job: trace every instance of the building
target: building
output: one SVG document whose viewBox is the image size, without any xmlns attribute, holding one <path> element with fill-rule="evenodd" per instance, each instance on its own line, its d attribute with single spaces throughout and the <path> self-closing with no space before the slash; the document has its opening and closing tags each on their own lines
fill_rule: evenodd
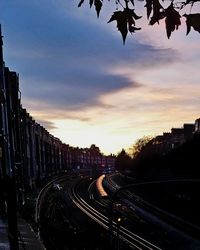
<svg viewBox="0 0 200 250">
<path fill-rule="evenodd" d="M 196 133 L 200 133 L 200 118 L 199 118 L 195 120 L 195 131 Z"/>
<path fill-rule="evenodd" d="M 183 127 L 181 128 L 173 128 L 172 127 L 171 132 L 163 133 L 163 135 L 159 135 L 155 137 L 153 141 L 153 145 L 157 153 L 165 153 L 178 146 L 182 144 L 193 136 L 193 134 L 199 130 L 200 132 L 200 119 L 195 120 L 195 124 L 183 124 Z"/>
</svg>

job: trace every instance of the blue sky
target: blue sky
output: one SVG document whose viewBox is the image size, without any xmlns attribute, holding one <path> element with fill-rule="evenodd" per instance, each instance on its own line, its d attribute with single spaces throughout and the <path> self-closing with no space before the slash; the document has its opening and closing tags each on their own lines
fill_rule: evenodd
<svg viewBox="0 0 200 250">
<path fill-rule="evenodd" d="M 35 119 L 45 126 L 50 132 L 63 141 L 73 146 L 87 147 L 94 143 L 105 153 L 116 153 L 132 144 L 137 139 L 145 135 L 156 135 L 167 131 L 176 126 L 180 127 L 185 122 L 192 122 L 199 117 L 200 103 L 200 74 L 199 70 L 200 58 L 200 35 L 192 30 L 188 37 L 185 36 L 186 30 L 185 25 L 168 40 L 162 23 L 153 27 L 147 26 L 146 17 L 140 20 L 144 29 L 133 36 L 128 36 L 124 47 L 120 34 L 116 31 L 116 24 L 106 24 L 110 17 L 111 10 L 104 8 L 98 20 L 96 17 L 96 13 L 86 5 L 77 9 L 78 1 L 60 0 L 1 0 L 0 9 L 0 21 L 4 38 L 4 57 L 6 64 L 10 69 L 18 72 L 20 76 L 20 87 L 23 105 Z M 139 11 L 144 14 L 139 5 Z"/>
</svg>

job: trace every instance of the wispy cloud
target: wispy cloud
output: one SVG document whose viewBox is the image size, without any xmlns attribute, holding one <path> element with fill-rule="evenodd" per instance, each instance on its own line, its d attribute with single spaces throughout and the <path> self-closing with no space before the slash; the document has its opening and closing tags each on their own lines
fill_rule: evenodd
<svg viewBox="0 0 200 250">
<path fill-rule="evenodd" d="M 49 130 L 57 129 L 57 128 L 54 123 L 46 120 L 41 120 L 37 119 L 37 123 L 38 123 L 46 129 Z"/>
</svg>

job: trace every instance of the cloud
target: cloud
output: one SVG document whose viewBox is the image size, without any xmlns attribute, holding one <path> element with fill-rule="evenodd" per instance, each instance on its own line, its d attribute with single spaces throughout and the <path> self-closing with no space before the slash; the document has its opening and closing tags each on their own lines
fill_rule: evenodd
<svg viewBox="0 0 200 250">
<path fill-rule="evenodd" d="M 46 129 L 48 130 L 57 129 L 57 128 L 54 123 L 46 120 L 41 120 L 37 119 L 37 123 L 38 123 Z"/>
<path fill-rule="evenodd" d="M 192 90 L 194 81 L 197 86 L 199 77 L 194 78 L 197 71 L 192 65 L 188 67 L 190 75 L 187 70 L 186 61 L 178 48 L 171 46 L 168 40 L 163 47 L 159 39 L 159 46 L 152 43 L 145 44 L 144 40 L 136 40 L 137 35 L 133 37 L 129 36 L 124 47 L 120 35 L 116 29 L 116 25 L 109 25 L 99 20 L 91 13 L 89 8 L 77 9 L 75 1 L 59 0 L 33 0 L 29 1 L 21 0 L 13 1 L 7 0 L 0 10 L 0 21 L 3 22 L 4 50 L 6 65 L 20 74 L 20 87 L 23 105 L 33 117 L 46 128 L 54 132 L 56 136 L 67 142 L 72 135 L 76 138 L 76 146 L 82 137 L 81 142 L 108 144 L 122 146 L 122 141 L 127 143 L 138 137 L 176 125 L 174 121 L 180 119 L 184 122 L 184 115 L 191 116 L 199 110 L 198 86 Z M 192 89 L 186 88 L 180 90 L 183 82 L 190 82 Z M 183 77 L 183 71 L 188 73 Z M 196 63 L 199 58 L 197 52 Z"/>
<path fill-rule="evenodd" d="M 96 53 L 96 49 L 92 51 L 92 55 L 88 55 L 86 51 L 82 51 L 82 54 L 74 55 L 70 51 L 66 57 L 61 55 L 59 57 L 55 54 L 55 59 L 52 59 L 54 55 L 49 55 L 45 58 L 38 59 L 27 68 L 21 78 L 22 80 L 22 93 L 28 98 L 35 98 L 36 101 L 46 101 L 51 105 L 61 109 L 81 109 L 91 105 L 101 105 L 99 99 L 102 95 L 130 87 L 135 88 L 141 87 L 137 80 L 125 73 L 128 69 L 136 75 L 142 70 L 145 70 L 169 64 L 176 60 L 173 50 L 159 50 L 149 46 L 145 46 L 141 44 L 136 46 L 137 48 L 135 55 L 131 56 L 129 50 L 121 51 L 120 53 L 121 48 L 119 46 L 119 52 L 116 56 L 116 52 L 110 49 L 110 53 L 106 50 L 100 54 Z"/>
<path fill-rule="evenodd" d="M 89 106 L 104 106 L 100 101 L 100 97 L 101 95 L 131 86 L 134 88 L 138 87 L 138 84 L 128 80 L 124 77 L 103 74 L 95 77 L 84 75 L 79 79 L 75 76 L 73 80 L 63 80 L 63 82 L 42 82 L 35 80 L 26 92 L 25 98 L 23 99 L 27 105 L 31 105 L 28 103 L 32 103 L 36 108 L 47 108 L 65 110 L 78 109 L 82 109 Z M 40 103 L 41 107 L 37 107 L 37 103 Z M 36 104 L 34 105 L 34 99 Z"/>
<path fill-rule="evenodd" d="M 45 102 L 49 108 L 51 106 L 57 109 L 81 109 L 93 105 L 103 105 L 98 101 L 102 95 L 113 92 L 132 86 L 132 88 L 138 87 L 138 81 L 131 79 L 123 72 L 115 72 L 110 69 L 116 68 L 123 69 L 128 65 L 135 73 L 139 69 L 158 67 L 171 63 L 176 59 L 176 55 L 172 49 L 158 49 L 150 45 L 146 45 L 138 42 L 134 39 L 123 46 L 121 40 L 114 37 L 112 33 L 104 32 L 91 22 L 89 22 L 85 19 L 77 19 L 77 12 L 73 15 L 69 10 L 73 8 L 71 2 L 66 5 L 72 6 L 63 13 L 61 1 L 57 4 L 53 1 L 48 2 L 44 0 L 39 5 L 36 0 L 29 4 L 25 1 L 10 4 L 7 16 L 14 16 L 18 17 L 13 25 L 8 17 L 4 16 L 7 23 L 5 29 L 6 37 L 9 37 L 8 41 L 9 50 L 6 52 L 8 60 L 6 60 L 20 75 L 21 90 L 25 100 L 24 105 L 30 106 L 28 102 L 33 99 L 37 102 Z M 11 38 L 15 38 L 15 43 L 11 42 Z"/>
</svg>

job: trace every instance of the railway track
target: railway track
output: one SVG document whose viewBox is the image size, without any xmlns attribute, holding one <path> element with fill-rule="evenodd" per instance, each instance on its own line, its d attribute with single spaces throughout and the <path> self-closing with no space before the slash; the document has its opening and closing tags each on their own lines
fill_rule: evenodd
<svg viewBox="0 0 200 250">
<path fill-rule="evenodd" d="M 146 240 L 122 226 L 118 227 L 117 223 L 113 221 L 110 221 L 110 218 L 102 213 L 92 206 L 79 194 L 79 190 L 81 185 L 82 180 L 81 182 L 77 182 L 71 189 L 69 193 L 71 199 L 78 208 L 85 214 L 101 226 L 107 230 L 111 230 L 109 229 L 112 228 L 112 232 L 111 233 L 116 236 L 119 236 L 120 239 L 128 244 L 130 248 L 134 249 L 147 250 L 161 250 L 161 248 L 157 246 Z M 112 222 L 112 226 L 110 225 Z"/>
</svg>

